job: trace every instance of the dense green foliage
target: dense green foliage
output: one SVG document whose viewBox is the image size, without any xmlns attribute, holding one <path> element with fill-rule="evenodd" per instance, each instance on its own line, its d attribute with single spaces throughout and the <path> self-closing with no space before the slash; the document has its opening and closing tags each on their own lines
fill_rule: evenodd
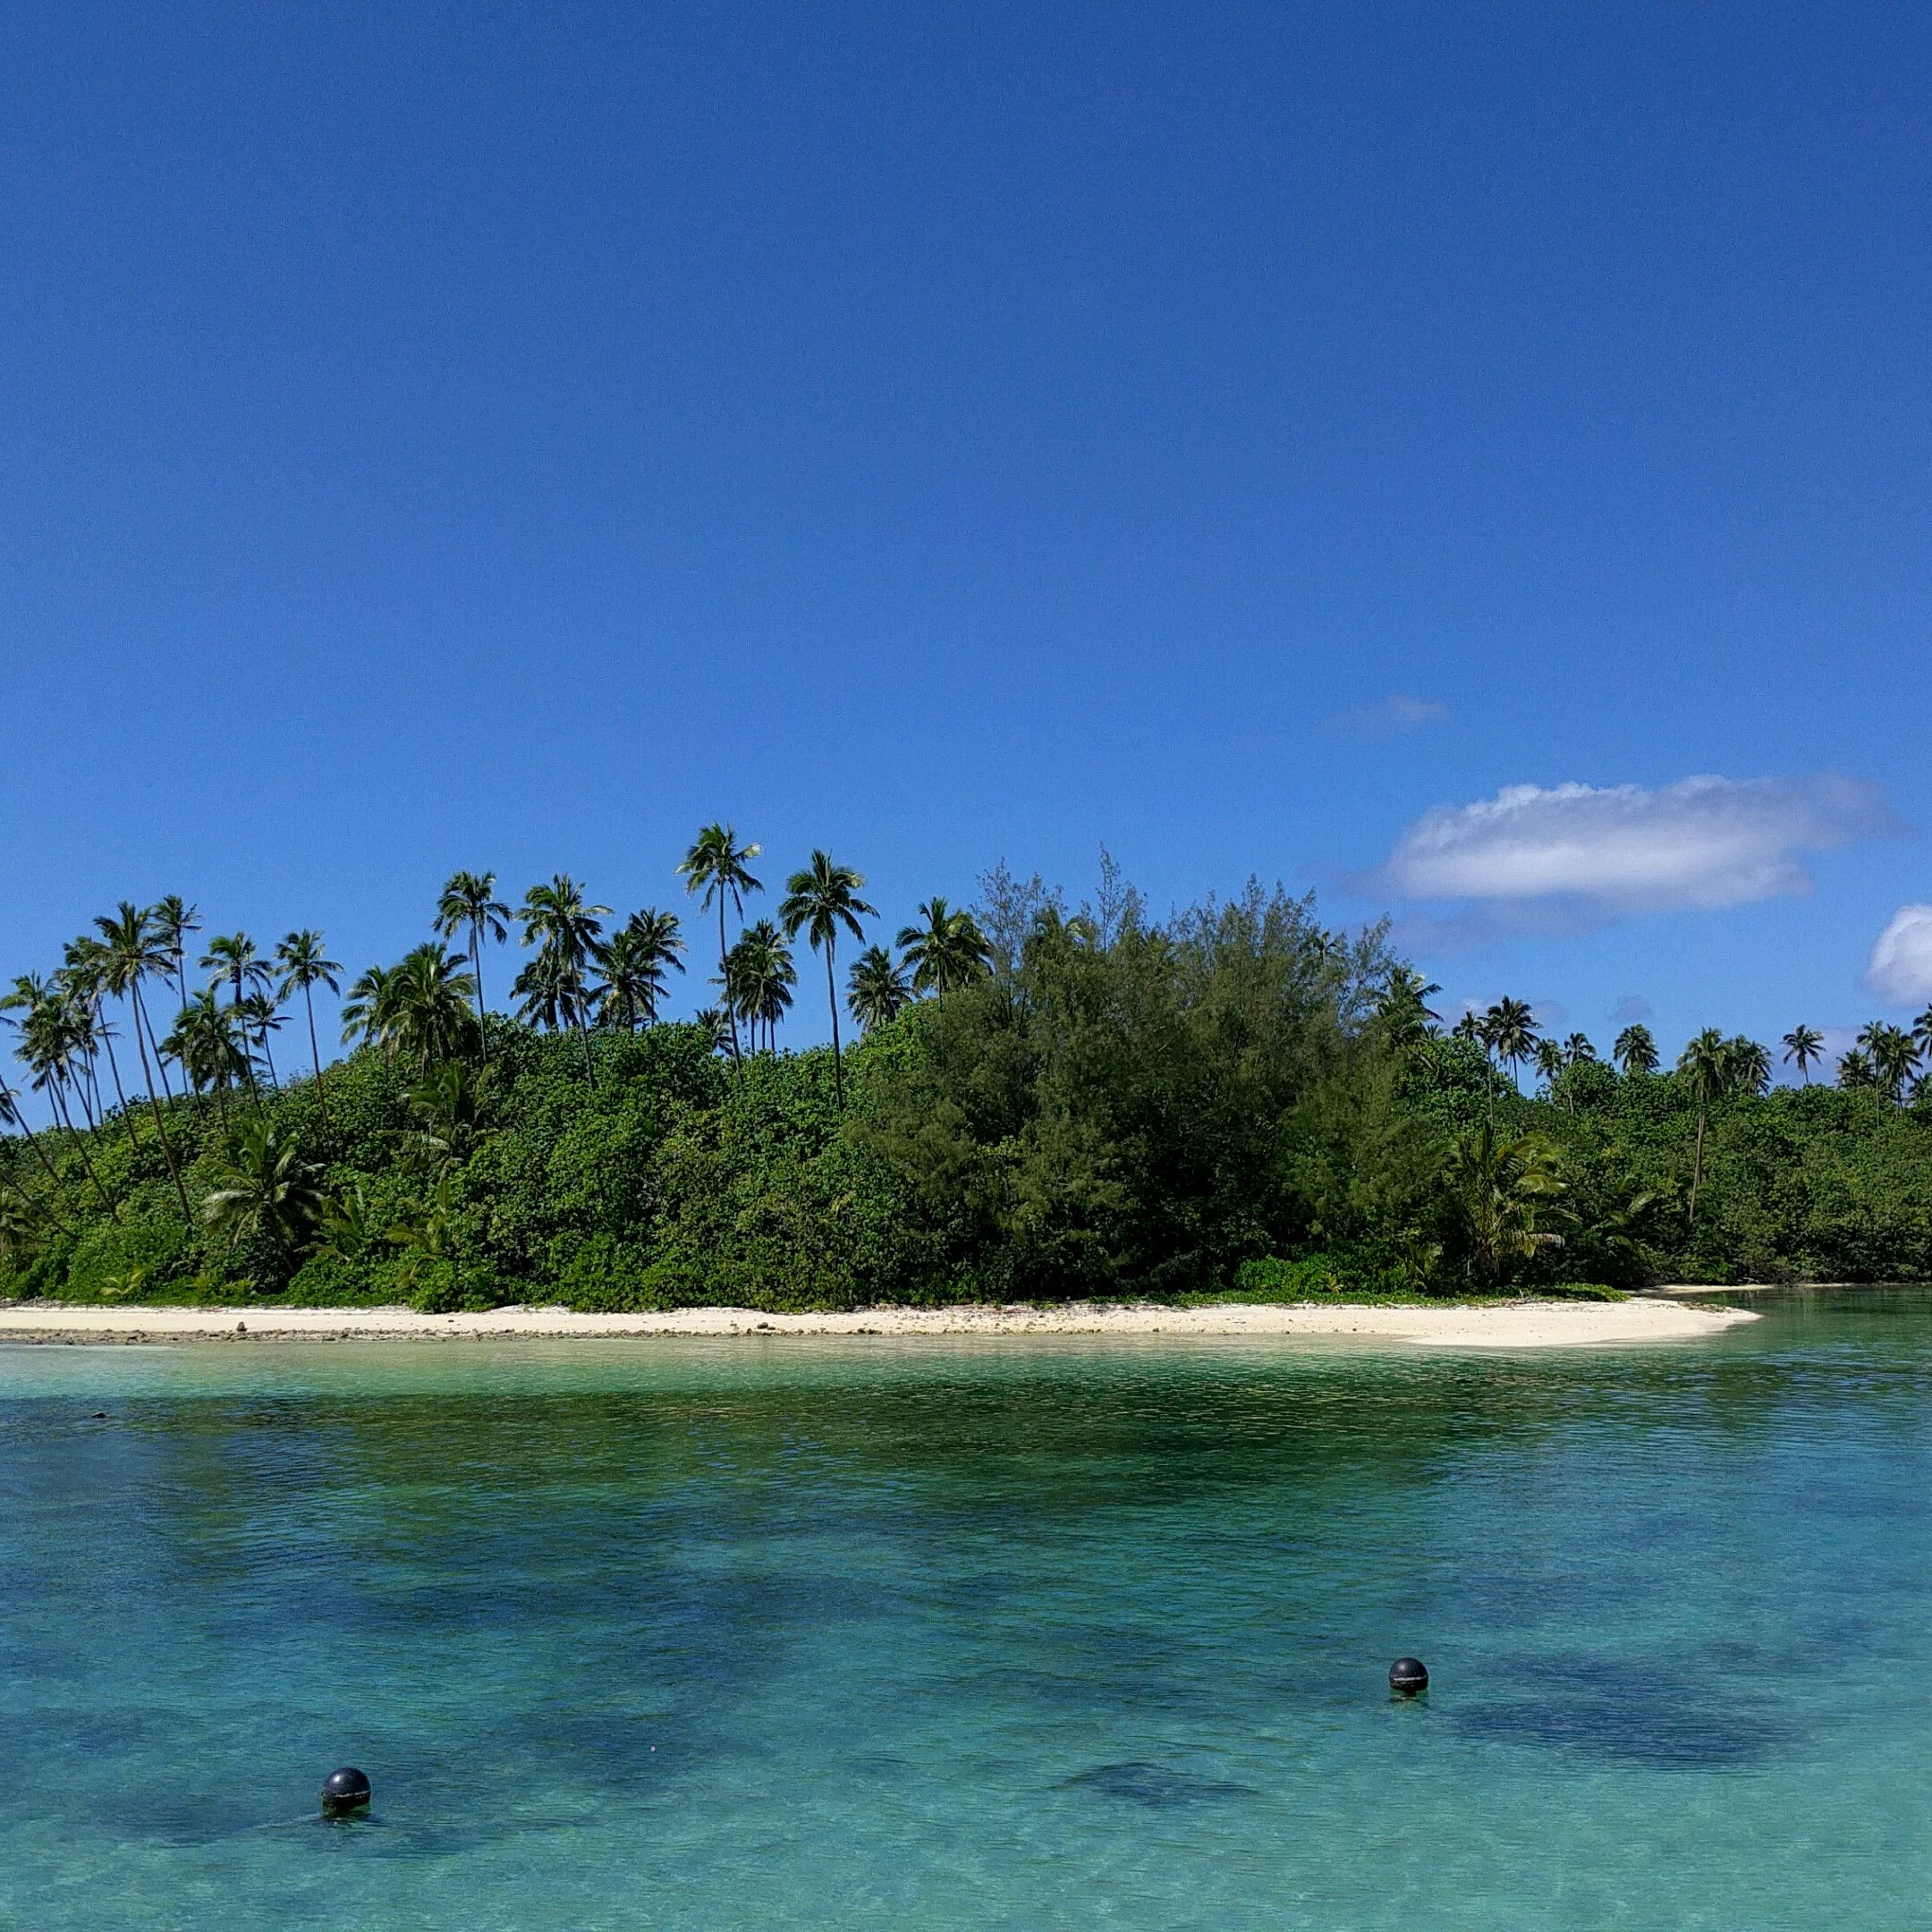
<svg viewBox="0 0 1932 1932">
<path fill-rule="evenodd" d="M 350 987 L 349 1031 L 366 1043 L 316 1077 L 276 1084 L 267 1055 L 275 1004 L 243 935 L 211 945 L 204 995 L 186 986 L 179 944 L 124 907 L 101 928 L 121 977 L 104 969 L 80 1071 L 48 1029 L 86 1025 L 21 983 L 21 1053 L 56 1108 L 54 1124 L 0 1137 L 0 1294 L 219 1301 L 275 1296 L 311 1305 L 408 1300 L 432 1309 L 546 1298 L 591 1309 L 729 1301 L 766 1308 L 854 1306 L 879 1301 L 1492 1292 L 1579 1281 L 1932 1277 L 1932 1106 L 1886 1077 L 1907 1049 L 1880 1031 L 1864 1050 L 1880 1077 L 1771 1091 L 1762 1047 L 1700 1035 L 1667 1072 L 1645 1033 L 1628 1029 L 1616 1049 L 1623 1069 L 1597 1059 L 1587 1040 L 1543 1042 L 1519 1001 L 1443 1033 L 1424 1003 L 1433 989 L 1390 955 L 1377 932 L 1353 939 L 1317 922 L 1312 904 L 1255 888 L 1155 921 L 1110 872 L 1097 904 L 1073 911 L 1036 882 L 984 881 L 972 914 L 937 899 L 906 928 L 902 962 L 877 945 L 856 952 L 846 1004 L 864 1030 L 858 1042 L 798 1054 L 773 1046 L 790 956 L 773 925 L 749 927 L 734 949 L 720 919 L 721 1008 L 691 1024 L 654 1019 L 666 968 L 681 970 L 675 916 L 648 911 L 605 936 L 603 914 L 563 877 L 533 891 L 520 915 L 536 948 L 516 987 L 522 1020 L 487 1011 L 479 939 L 504 936 L 493 879 L 460 874 L 437 916 L 464 953 L 423 947 Z M 781 923 L 825 954 L 869 915 L 861 880 L 821 855 L 792 879 Z M 688 874 L 720 910 L 758 885 L 744 869 L 757 850 L 709 827 Z M 284 998 L 336 971 L 316 933 L 284 943 Z M 139 1070 L 114 1064 L 106 997 L 125 1001 Z M 194 1090 L 150 1098 L 149 1051 Z M 163 1040 L 138 995 L 181 1016 Z M 1510 1076 L 1535 1066 L 1543 1088 L 1530 1097 Z"/>
</svg>

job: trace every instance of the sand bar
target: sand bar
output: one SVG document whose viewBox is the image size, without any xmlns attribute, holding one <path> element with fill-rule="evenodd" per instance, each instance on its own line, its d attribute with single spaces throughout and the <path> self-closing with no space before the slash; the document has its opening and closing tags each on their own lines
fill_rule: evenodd
<svg viewBox="0 0 1932 1932">
<path fill-rule="evenodd" d="M 0 1340 L 21 1342 L 334 1341 L 385 1338 L 467 1340 L 507 1337 L 1097 1335 L 1360 1339 L 1382 1343 L 1465 1349 L 1637 1344 L 1705 1338 L 1757 1318 L 1747 1310 L 1702 1308 L 1669 1301 L 1637 1299 L 1612 1303 L 1529 1301 L 1485 1306 L 1235 1305 L 1181 1309 L 1148 1305 L 886 1307 L 850 1312 L 771 1313 L 731 1307 L 697 1307 L 660 1313 L 591 1314 L 529 1305 L 439 1316 L 400 1307 L 343 1309 L 101 1306 L 47 1303 L 0 1305 Z"/>
<path fill-rule="evenodd" d="M 1915 1284 L 1884 1284 L 1824 1281 L 1801 1282 L 1755 1282 L 1715 1286 L 1711 1284 L 1660 1284 L 1645 1292 L 1665 1296 L 1705 1296 L 1841 1290 L 1861 1287 L 1911 1286 Z"/>
</svg>

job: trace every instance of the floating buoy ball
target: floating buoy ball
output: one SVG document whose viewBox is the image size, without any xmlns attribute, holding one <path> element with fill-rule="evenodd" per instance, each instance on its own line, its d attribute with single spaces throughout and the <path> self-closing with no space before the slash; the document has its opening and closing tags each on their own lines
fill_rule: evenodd
<svg viewBox="0 0 1932 1932">
<path fill-rule="evenodd" d="M 1412 1657 L 1400 1657 L 1394 1662 L 1388 1674 L 1391 1690 L 1401 1696 L 1413 1696 L 1427 1690 L 1428 1683 L 1428 1673 L 1421 1661 Z"/>
<path fill-rule="evenodd" d="M 333 1772 L 325 1781 L 321 1793 L 322 1809 L 326 1815 L 340 1816 L 367 1809 L 372 1795 L 370 1781 L 360 1769 L 345 1767 Z"/>
</svg>

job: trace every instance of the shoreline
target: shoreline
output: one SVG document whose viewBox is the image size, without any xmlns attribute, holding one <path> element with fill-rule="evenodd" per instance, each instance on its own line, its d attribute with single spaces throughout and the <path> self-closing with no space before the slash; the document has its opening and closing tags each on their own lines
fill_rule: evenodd
<svg viewBox="0 0 1932 1932">
<path fill-rule="evenodd" d="M 1635 1299 L 1621 1302 L 1535 1301 L 1474 1306 L 1407 1306 L 1228 1303 L 1199 1308 L 1083 1303 L 1051 1307 L 962 1305 L 933 1309 L 890 1306 L 852 1311 L 776 1313 L 732 1307 L 697 1307 L 658 1312 L 595 1314 L 526 1305 L 448 1315 L 424 1314 L 403 1307 L 336 1309 L 223 1308 L 44 1303 L 0 1306 L 0 1343 L 57 1343 L 628 1338 L 1093 1335 L 1360 1340 L 1376 1343 L 1446 1348 L 1534 1349 L 1700 1340 L 1759 1318 L 1747 1309 L 1701 1308 L 1674 1301 Z"/>
<path fill-rule="evenodd" d="M 1723 1284 L 1665 1284 L 1643 1291 L 1648 1294 L 1672 1296 L 1724 1295 L 1852 1290 L 1915 1284 L 1826 1280 L 1806 1280 L 1802 1281 L 1759 1282 Z"/>
</svg>

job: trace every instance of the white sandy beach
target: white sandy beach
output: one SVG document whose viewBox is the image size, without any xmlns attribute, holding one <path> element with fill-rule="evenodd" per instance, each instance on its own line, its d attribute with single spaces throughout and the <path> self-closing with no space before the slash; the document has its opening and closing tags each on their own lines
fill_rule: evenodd
<svg viewBox="0 0 1932 1932">
<path fill-rule="evenodd" d="M 620 1337 L 848 1335 L 1172 1335 L 1179 1337 L 1352 1338 L 1394 1344 L 1512 1349 L 1645 1343 L 1701 1339 L 1757 1317 L 1746 1311 L 1643 1299 L 1614 1303 L 1533 1301 L 1491 1306 L 1226 1305 L 1184 1309 L 1144 1305 L 884 1307 L 850 1312 L 783 1314 L 726 1307 L 699 1307 L 662 1313 L 588 1314 L 545 1307 L 511 1306 L 482 1312 L 431 1315 L 403 1308 L 314 1309 L 75 1306 L 41 1303 L 0 1306 L 0 1341 L 131 1342 Z"/>
</svg>

